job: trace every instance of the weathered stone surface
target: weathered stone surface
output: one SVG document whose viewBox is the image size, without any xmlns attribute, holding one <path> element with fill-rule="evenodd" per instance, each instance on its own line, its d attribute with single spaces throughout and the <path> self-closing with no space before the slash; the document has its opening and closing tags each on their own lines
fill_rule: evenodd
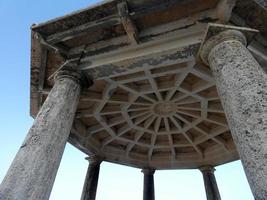
<svg viewBox="0 0 267 200">
<path fill-rule="evenodd" d="M 216 81 L 217 87 L 227 118 L 231 132 L 238 150 L 255 199 L 260 200 L 266 199 L 267 195 L 267 80 L 267 75 L 262 69 L 244 45 L 239 40 L 227 39 L 222 39 L 223 34 L 229 35 L 229 33 L 240 35 L 237 31 L 227 31 L 213 37 L 220 37 L 221 42 L 213 46 L 213 47 L 208 54 L 208 62 L 212 70 Z M 209 42 L 215 41 L 216 38 L 206 41 L 207 46 L 210 46 Z M 205 45 L 203 50 L 205 51 Z"/>
<path fill-rule="evenodd" d="M 42 107 L 26 137 L 7 173 L 0 187 L 0 200 L 45 200 L 49 199 L 50 194 L 62 156 L 71 128 L 79 99 L 80 92 L 81 88 L 79 79 L 79 74 L 74 72 L 69 73 L 65 72 L 58 75 L 53 88 Z"/>
<path fill-rule="evenodd" d="M 94 155 L 91 156 L 86 159 L 89 160 L 89 165 L 84 183 L 81 199 L 82 200 L 95 200 L 96 196 L 97 187 L 99 175 L 100 165 L 102 161 L 102 159 Z"/>
<path fill-rule="evenodd" d="M 221 200 L 220 194 L 218 188 L 216 181 L 215 175 L 214 174 L 215 168 L 211 166 L 204 166 L 200 168 L 201 173 L 202 171 L 203 177 L 205 188 L 207 200 Z"/>
<path fill-rule="evenodd" d="M 246 38 L 241 32 L 236 30 L 222 31 L 224 27 L 220 30 L 216 30 L 209 34 L 211 35 L 215 35 L 208 39 L 208 41 L 207 41 L 202 49 L 201 53 L 201 57 L 205 64 L 210 65 L 209 56 L 211 51 L 216 45 L 220 44 L 224 41 L 238 41 L 243 44 L 246 44 Z"/>
<path fill-rule="evenodd" d="M 144 173 L 144 177 L 143 194 L 143 200 L 153 200 L 155 199 L 154 190 L 154 174 L 155 170 L 153 169 L 143 169 L 142 172 Z"/>
</svg>

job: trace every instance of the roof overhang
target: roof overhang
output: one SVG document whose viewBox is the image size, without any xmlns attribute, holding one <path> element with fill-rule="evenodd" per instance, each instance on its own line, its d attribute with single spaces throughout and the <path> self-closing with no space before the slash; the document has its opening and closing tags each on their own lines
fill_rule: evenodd
<svg viewBox="0 0 267 200">
<path fill-rule="evenodd" d="M 191 63 L 197 62 L 197 53 L 204 38 L 208 23 L 219 23 L 250 27 L 261 31 L 249 41 L 248 47 L 262 65 L 266 66 L 266 46 L 267 20 L 267 11 L 264 5 L 252 0 L 229 1 L 225 0 L 147 0 L 133 1 L 112 0 L 100 3 L 93 6 L 47 22 L 32 26 L 31 49 L 31 115 L 35 117 L 53 85 L 53 75 L 68 62 L 75 62 L 78 68 L 94 78 L 96 85 L 91 90 L 83 92 L 80 101 L 97 102 L 100 106 L 102 101 L 107 99 L 107 94 L 113 89 L 104 87 L 105 81 L 129 84 L 130 81 L 140 82 L 145 78 L 138 74 L 149 73 L 151 87 L 155 86 L 151 80 L 156 79 L 165 73 L 171 75 L 185 66 L 194 72 L 199 79 L 200 87 L 205 82 L 213 86 L 214 82 L 206 65 L 190 68 Z M 87 154 L 94 153 L 102 154 L 107 161 L 138 167 L 146 167 L 148 163 L 141 154 L 132 152 L 131 157 L 121 149 L 110 147 L 104 150 L 99 142 L 88 136 L 88 131 L 93 132 L 101 131 L 104 126 L 112 134 L 112 130 L 108 128 L 109 124 L 105 122 L 104 125 L 96 113 L 90 109 L 85 109 L 85 104 L 80 103 L 69 142 Z M 161 162 L 167 158 L 161 155 L 148 162 L 150 166 L 160 169 L 171 168 L 195 168 L 204 164 L 219 165 L 239 158 L 231 139 L 227 138 L 229 134 L 225 129 L 225 140 L 217 136 L 223 133 L 211 130 L 203 133 L 212 133 L 210 137 L 197 137 L 193 145 L 198 154 L 188 153 L 178 156 L 170 162 Z M 132 90 L 128 90 L 129 94 L 118 95 L 109 101 L 123 104 L 131 100 Z M 205 154 L 197 146 L 211 139 L 219 145 L 208 149 Z M 159 86 L 159 93 L 174 87 L 168 81 Z M 223 119 L 206 119 L 220 126 L 227 127 Z M 87 117 L 92 117 L 98 120 L 98 125 L 88 122 Z M 143 148 L 151 148 L 144 144 L 135 142 L 136 145 L 143 145 Z M 140 93 L 150 93 L 144 88 Z M 109 143 L 110 138 L 105 138 L 104 143 Z M 215 108 L 216 112 L 223 113 L 221 109 Z M 192 92 L 192 96 L 201 90 Z M 197 120 L 191 122 L 205 123 Z M 129 140 L 121 138 L 124 143 Z M 92 127 L 88 130 L 87 123 Z M 166 67 L 166 72 L 160 71 Z M 160 148 L 165 149 L 163 144 Z"/>
</svg>

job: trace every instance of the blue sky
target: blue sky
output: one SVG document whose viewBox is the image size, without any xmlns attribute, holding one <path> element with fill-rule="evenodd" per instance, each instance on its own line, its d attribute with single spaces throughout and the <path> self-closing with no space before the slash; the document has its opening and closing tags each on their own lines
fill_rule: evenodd
<svg viewBox="0 0 267 200">
<path fill-rule="evenodd" d="M 30 83 L 29 79 L 30 61 L 30 28 L 31 24 L 45 21 L 91 5 L 98 1 L 75 0 L 61 1 L 49 0 L 43 1 L 29 0 L 25 1 L 11 0 L 0 0 L 0 23 L 1 21 L 0 36 L 1 40 L 0 47 L 0 64 L 1 68 L 0 89 L 0 168 L 0 181 L 2 180 L 17 151 L 33 121 L 29 114 L 29 87 Z M 97 200 L 135 200 L 142 199 L 142 187 L 143 176 L 139 169 L 107 163 L 103 162 L 101 167 L 97 197 Z M 165 170 L 155 172 L 155 184 L 156 200 L 205 200 L 205 191 L 201 173 L 197 170 Z M 68 144 L 66 147 L 50 199 L 53 200 L 74 200 L 80 198 L 82 187 L 88 164 L 83 153 Z M 237 161 L 217 167 L 216 176 L 220 192 L 223 200 L 253 200 L 253 198 L 242 167 L 240 161 Z"/>
</svg>

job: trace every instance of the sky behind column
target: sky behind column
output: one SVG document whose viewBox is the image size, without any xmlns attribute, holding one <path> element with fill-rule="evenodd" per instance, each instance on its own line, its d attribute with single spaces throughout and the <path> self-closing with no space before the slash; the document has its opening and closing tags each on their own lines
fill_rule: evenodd
<svg viewBox="0 0 267 200">
<path fill-rule="evenodd" d="M 49 0 L 43 1 L 29 0 L 25 1 L 15 0 L 0 0 L 0 21 L 1 25 L 0 30 L 0 64 L 1 68 L 0 89 L 0 169 L 0 182 L 3 179 L 6 172 L 29 129 L 33 121 L 29 114 L 30 62 L 30 26 L 34 23 L 39 23 L 89 6 L 100 1 L 92 0 L 70 0 L 66 1 L 60 0 Z M 143 177 L 141 170 L 129 167 L 107 163 L 103 162 L 101 168 L 97 196 L 97 200 L 137 200 L 142 199 Z M 205 200 L 205 191 L 201 173 L 197 170 L 165 170 L 155 172 L 155 191 L 157 200 Z M 78 200 L 81 193 L 84 179 L 89 162 L 85 160 L 86 155 L 80 152 L 72 146 L 67 144 L 50 199 L 53 200 Z M 253 200 L 253 198 L 242 167 L 240 161 L 236 161 L 222 166 L 217 167 L 216 176 L 220 192 L 223 200 Z"/>
</svg>

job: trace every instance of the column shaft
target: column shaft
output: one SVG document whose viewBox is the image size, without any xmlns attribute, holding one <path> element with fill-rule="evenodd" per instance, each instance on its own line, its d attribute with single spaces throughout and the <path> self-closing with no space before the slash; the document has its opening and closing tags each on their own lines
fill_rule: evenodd
<svg viewBox="0 0 267 200">
<path fill-rule="evenodd" d="M 254 196 L 256 200 L 266 199 L 267 195 L 267 74 L 263 71 L 261 67 L 242 43 L 243 39 L 237 40 L 232 39 L 230 40 L 225 40 L 214 46 L 208 55 L 208 62 L 212 70 L 227 119 L 232 135 L 238 151 Z M 221 40 L 226 33 L 229 35 L 231 31 L 220 33 L 220 38 Z M 241 33 L 233 30 L 231 34 L 235 34 L 237 38 Z"/>
<path fill-rule="evenodd" d="M 207 200 L 221 200 L 220 194 L 218 188 L 216 180 L 214 173 L 215 169 L 213 167 L 207 166 L 209 167 L 203 167 L 200 169 L 203 175 L 203 177 L 205 188 Z"/>
<path fill-rule="evenodd" d="M 153 200 L 155 199 L 154 190 L 154 174 L 155 170 L 149 169 L 145 169 L 141 171 L 145 174 L 144 175 L 143 196 L 143 200 Z"/>
<path fill-rule="evenodd" d="M 89 158 L 89 165 L 84 183 L 81 199 L 82 200 L 95 200 L 96 196 L 97 187 L 98 183 L 99 173 L 101 161 L 99 160 L 90 160 Z"/>
<path fill-rule="evenodd" d="M 72 77 L 61 76 L 62 78 L 59 77 L 55 82 L 54 86 L 43 105 L 17 154 L 10 167 L 0 187 L 0 199 L 25 200 L 45 200 L 49 199 L 52 188 L 60 162 L 71 128 L 79 99 L 80 92 L 81 88 L 79 82 Z"/>
</svg>

